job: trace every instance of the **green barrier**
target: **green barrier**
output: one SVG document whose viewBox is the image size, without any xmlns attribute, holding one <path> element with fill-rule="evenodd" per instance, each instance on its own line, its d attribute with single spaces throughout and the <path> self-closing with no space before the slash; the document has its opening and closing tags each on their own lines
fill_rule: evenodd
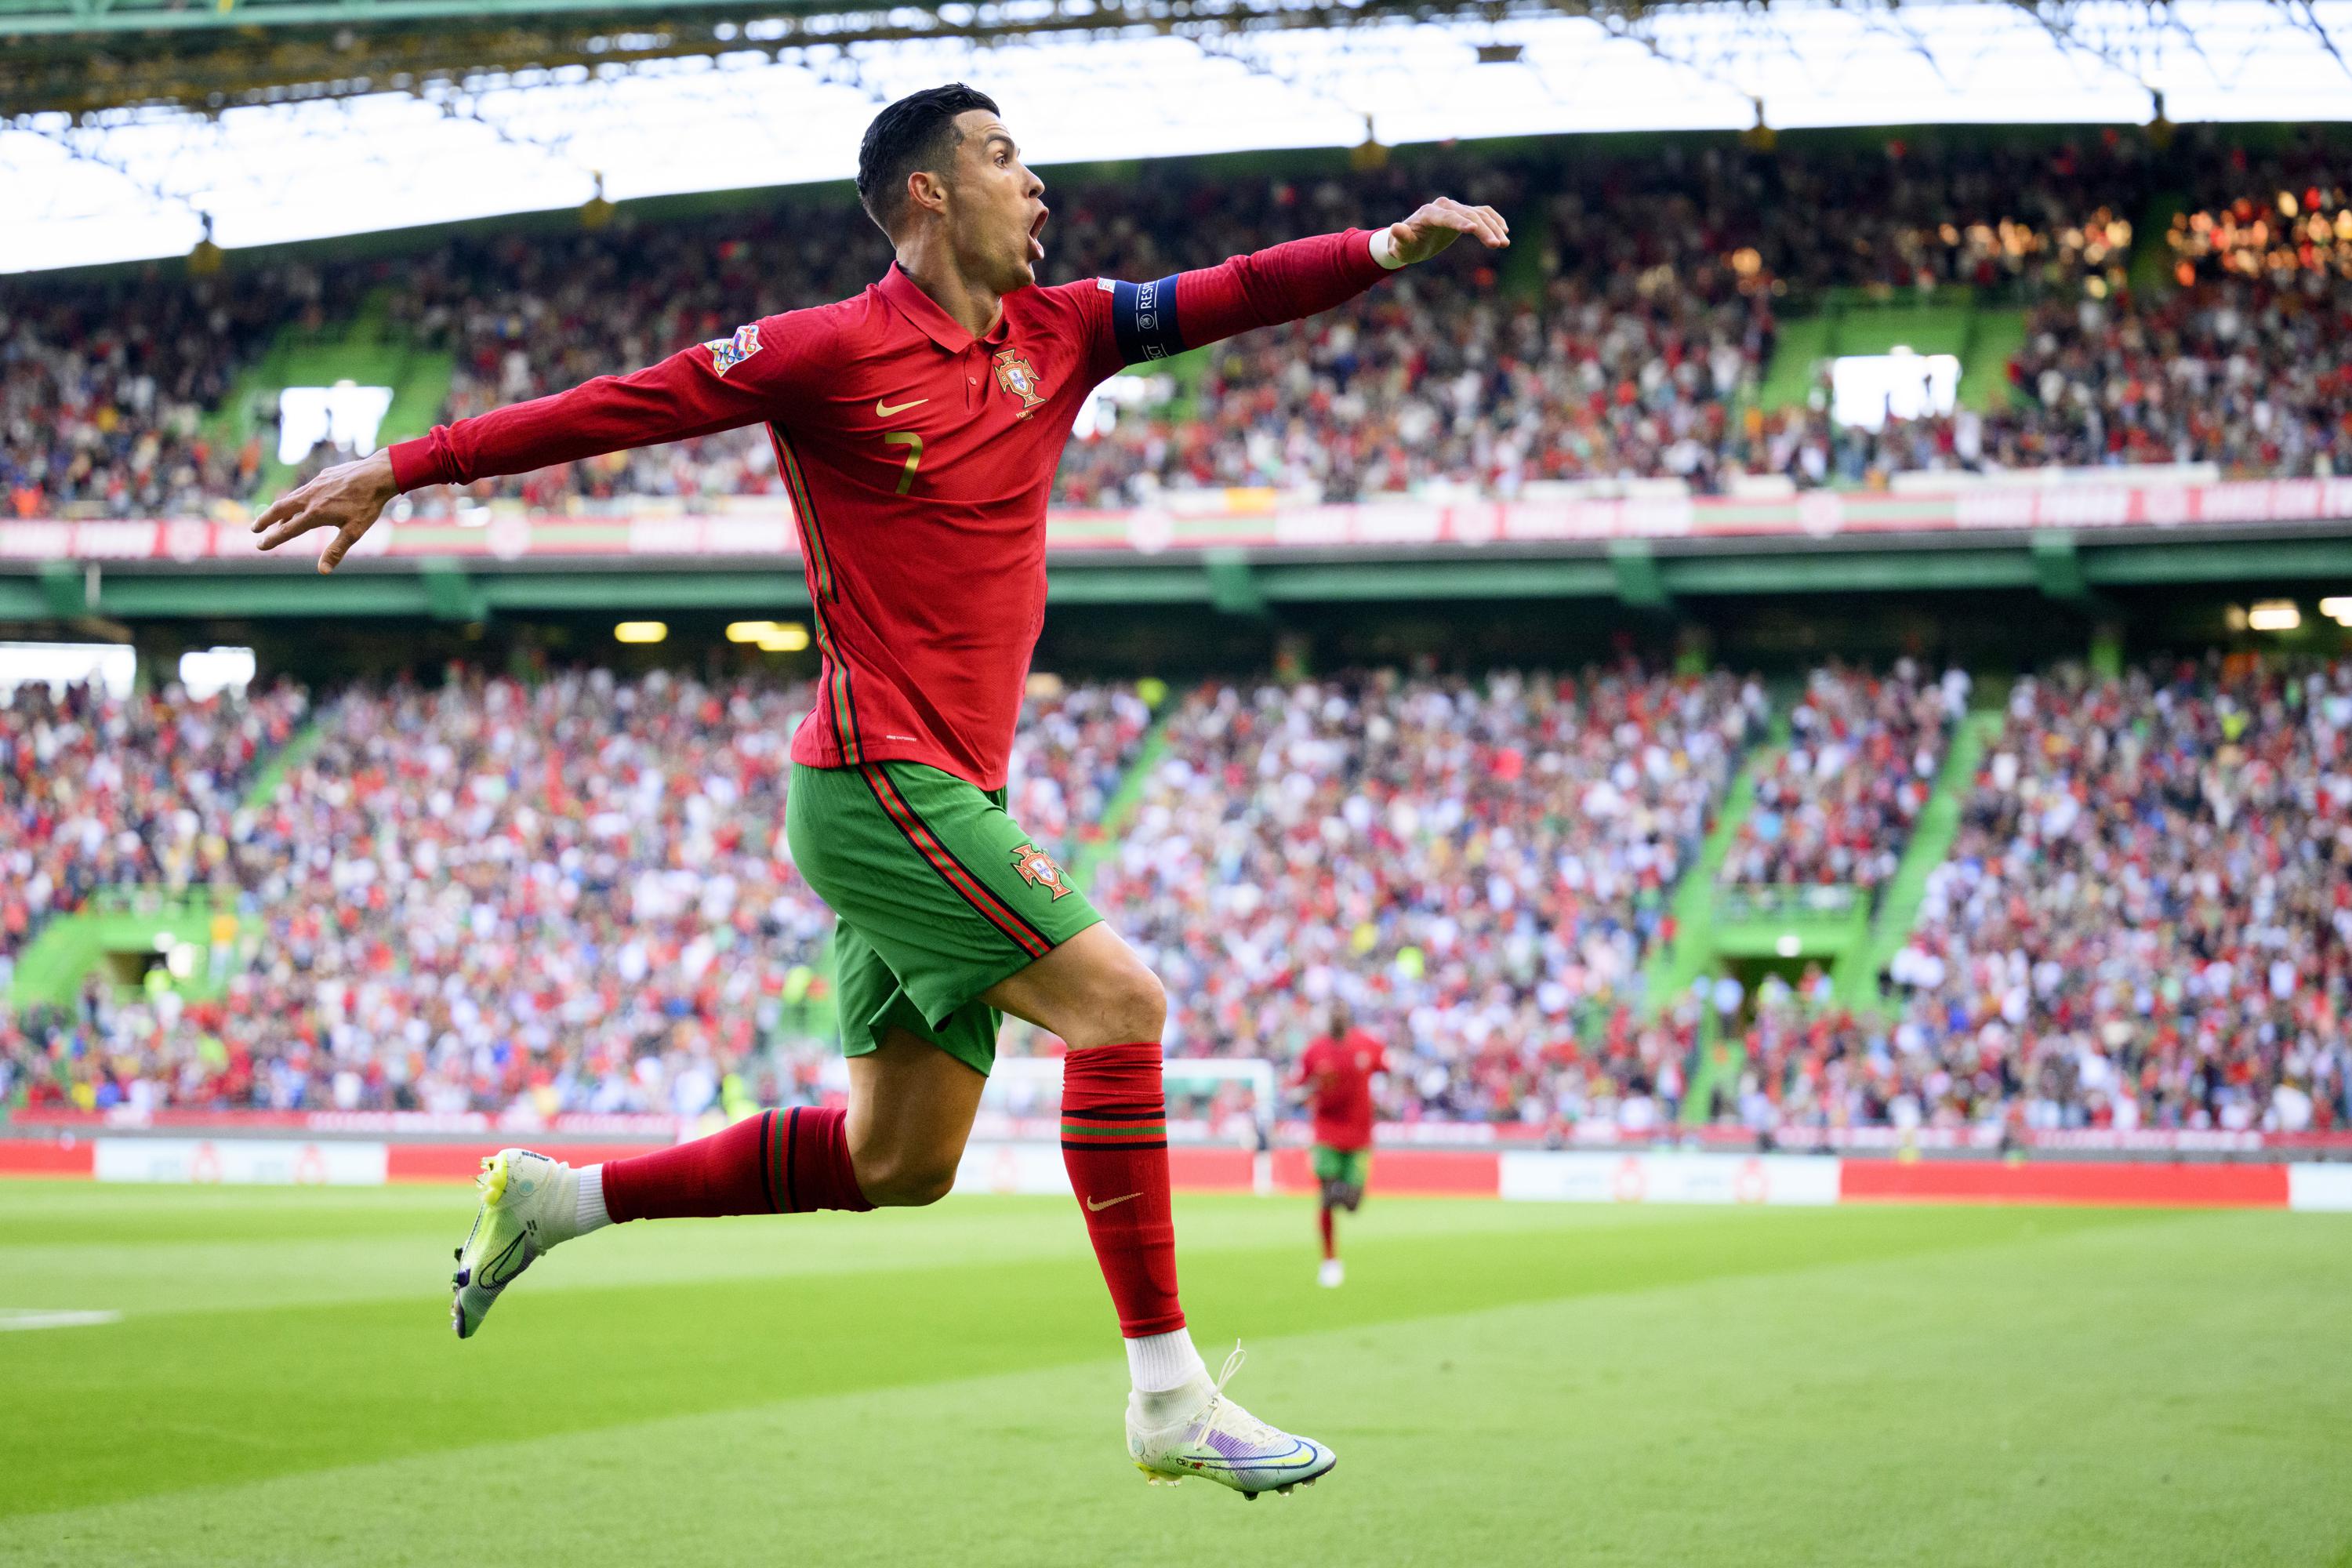
<svg viewBox="0 0 2352 1568">
<path fill-rule="evenodd" d="M 148 976 L 160 971 L 166 978 L 158 982 L 191 999 L 206 1000 L 220 996 L 235 969 L 243 923 L 203 888 L 174 894 L 157 888 L 103 889 L 82 910 L 50 920 L 19 956 L 8 987 L 8 1004 L 19 1009 L 38 1005 L 71 1006 L 89 973 L 110 965 L 119 983 L 148 984 Z"/>
<path fill-rule="evenodd" d="M 2020 309 L 1985 307 L 1967 289 L 1946 289 L 1926 301 L 1880 302 L 1849 290 L 1830 290 L 1818 312 L 1783 320 L 1756 400 L 1769 413 L 1804 405 L 1811 398 L 1824 362 L 1845 355 L 1881 354 L 1904 346 L 1920 354 L 1951 353 L 1963 366 L 1958 402 L 1963 407 L 1984 413 L 2005 406 L 2009 396 L 2007 364 L 2025 343 L 2025 312 Z"/>
<path fill-rule="evenodd" d="M 1654 948 L 1645 966 L 1644 994 L 1646 1007 L 1654 1012 L 1683 994 L 1707 966 L 1713 949 L 1715 880 L 1733 842 L 1754 805 L 1756 778 L 1777 762 L 1786 745 L 1775 742 L 1760 746 L 1752 752 L 1728 784 L 1722 813 L 1702 843 L 1697 858 L 1677 881 L 1670 910 L 1676 928 L 1674 942 Z"/>
<path fill-rule="evenodd" d="M 1092 870 L 1117 847 L 1140 807 L 1142 794 L 1167 749 L 1167 730 L 1177 710 L 1177 704 L 1168 700 L 1170 694 L 1164 683 L 1152 681 L 1139 683 L 1139 693 L 1154 705 L 1153 720 L 1115 790 L 1105 803 L 1097 837 L 1083 841 L 1069 853 L 1066 869 L 1074 886 L 1084 888 Z"/>
<path fill-rule="evenodd" d="M 1959 829 L 1962 813 L 1986 746 L 1999 734 L 2004 719 L 1999 710 L 1977 710 L 1968 713 L 1958 727 L 1931 795 L 1924 806 L 1895 876 L 1886 883 L 1869 939 L 1853 962 L 1841 968 L 1834 979 L 1840 1003 L 1858 1012 L 1886 1007 L 1878 976 L 1906 943 L 1917 918 L 1929 875 L 1948 855 Z"/>
<path fill-rule="evenodd" d="M 240 809 L 257 811 L 270 805 L 289 773 L 304 763 L 318 750 L 325 736 L 324 721 L 314 719 L 286 743 L 255 777 L 240 802 Z"/>
<path fill-rule="evenodd" d="M 390 321 L 387 290 L 371 294 L 352 320 L 317 331 L 296 325 L 282 330 L 266 354 L 239 376 L 229 394 L 204 424 L 207 436 L 217 442 L 240 447 L 261 427 L 261 414 L 276 405 L 279 395 L 287 386 L 331 385 L 342 380 L 392 388 L 394 397 L 377 434 L 382 446 L 426 433 L 446 402 L 454 373 L 454 357 L 447 352 L 424 349 L 412 342 L 407 326 Z M 264 452 L 257 503 L 265 502 L 284 488 L 294 470 L 272 449 Z"/>
</svg>

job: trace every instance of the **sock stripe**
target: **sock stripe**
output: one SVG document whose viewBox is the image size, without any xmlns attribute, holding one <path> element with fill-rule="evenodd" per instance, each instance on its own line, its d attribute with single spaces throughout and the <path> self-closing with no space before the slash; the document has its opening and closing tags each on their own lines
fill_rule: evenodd
<svg viewBox="0 0 2352 1568">
<path fill-rule="evenodd" d="M 797 1155 L 797 1140 L 799 1129 L 799 1107 L 785 1113 L 787 1120 L 784 1161 L 785 1194 L 788 1212 L 800 1213 L 794 1176 Z"/>
<path fill-rule="evenodd" d="M 1155 1105 L 1146 1109 L 1117 1109 L 1093 1108 L 1081 1111 L 1066 1112 L 1066 1120 L 1081 1120 L 1088 1121 L 1165 1121 L 1164 1106 Z"/>
<path fill-rule="evenodd" d="M 1163 1139 L 1152 1142 L 1128 1141 L 1108 1143 L 1092 1143 L 1079 1142 L 1065 1138 L 1060 1144 L 1065 1152 L 1143 1152 L 1166 1149 L 1170 1146 Z"/>
<path fill-rule="evenodd" d="M 772 1156 L 772 1127 L 774 1112 L 764 1110 L 761 1113 L 761 1143 L 760 1159 L 764 1195 L 770 1211 L 774 1212 L 776 1208 L 775 1175 Z"/>
<path fill-rule="evenodd" d="M 1075 1140 L 1083 1141 L 1104 1140 L 1122 1142 L 1140 1138 L 1166 1138 L 1165 1122 L 1119 1127 L 1099 1127 L 1065 1121 L 1061 1130 L 1065 1143 Z"/>
</svg>

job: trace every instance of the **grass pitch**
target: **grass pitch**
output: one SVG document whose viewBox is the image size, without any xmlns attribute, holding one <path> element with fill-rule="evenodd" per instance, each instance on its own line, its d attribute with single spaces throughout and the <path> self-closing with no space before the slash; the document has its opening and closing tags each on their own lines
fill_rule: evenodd
<svg viewBox="0 0 2352 1568">
<path fill-rule="evenodd" d="M 1342 1465 L 1314 1490 L 1250 1504 L 1207 1484 L 1147 1489 L 1121 1449 L 1123 1365 L 1079 1218 L 1065 1200 L 959 1198 L 927 1212 L 629 1226 L 562 1249 L 514 1287 L 474 1342 L 448 1333 L 446 1279 L 471 1206 L 463 1189 L 208 1190 L 0 1183 L 0 1310 L 119 1310 L 115 1323 L 0 1332 L 0 1563 L 2277 1563 L 2352 1568 L 2352 1219 L 2274 1213 L 1926 1209 L 1630 1210 L 1378 1199 L 1347 1232 L 1348 1286 L 1316 1289 L 1310 1210 L 1299 1201 L 1181 1202 L 1188 1311 L 1213 1368 L 1238 1333 L 1252 1353 L 1234 1392 L 1254 1409 L 1333 1443 Z"/>
</svg>

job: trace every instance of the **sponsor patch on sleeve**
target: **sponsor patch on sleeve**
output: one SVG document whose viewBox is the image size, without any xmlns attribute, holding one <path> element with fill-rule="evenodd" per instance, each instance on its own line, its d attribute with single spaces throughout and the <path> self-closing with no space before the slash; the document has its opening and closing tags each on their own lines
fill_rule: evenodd
<svg viewBox="0 0 2352 1568">
<path fill-rule="evenodd" d="M 760 352 L 761 346 L 757 324 L 746 324 L 738 328 L 731 338 L 710 340 L 702 345 L 711 353 L 713 371 L 723 377 L 732 368 Z"/>
</svg>

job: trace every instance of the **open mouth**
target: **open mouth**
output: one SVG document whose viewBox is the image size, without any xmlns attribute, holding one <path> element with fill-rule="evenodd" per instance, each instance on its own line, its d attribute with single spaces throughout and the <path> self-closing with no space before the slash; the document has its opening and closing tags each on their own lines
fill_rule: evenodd
<svg viewBox="0 0 2352 1568">
<path fill-rule="evenodd" d="M 1049 210 L 1041 207 L 1029 230 L 1029 238 L 1032 261 L 1041 261 L 1046 253 L 1041 237 L 1050 216 Z"/>
</svg>

